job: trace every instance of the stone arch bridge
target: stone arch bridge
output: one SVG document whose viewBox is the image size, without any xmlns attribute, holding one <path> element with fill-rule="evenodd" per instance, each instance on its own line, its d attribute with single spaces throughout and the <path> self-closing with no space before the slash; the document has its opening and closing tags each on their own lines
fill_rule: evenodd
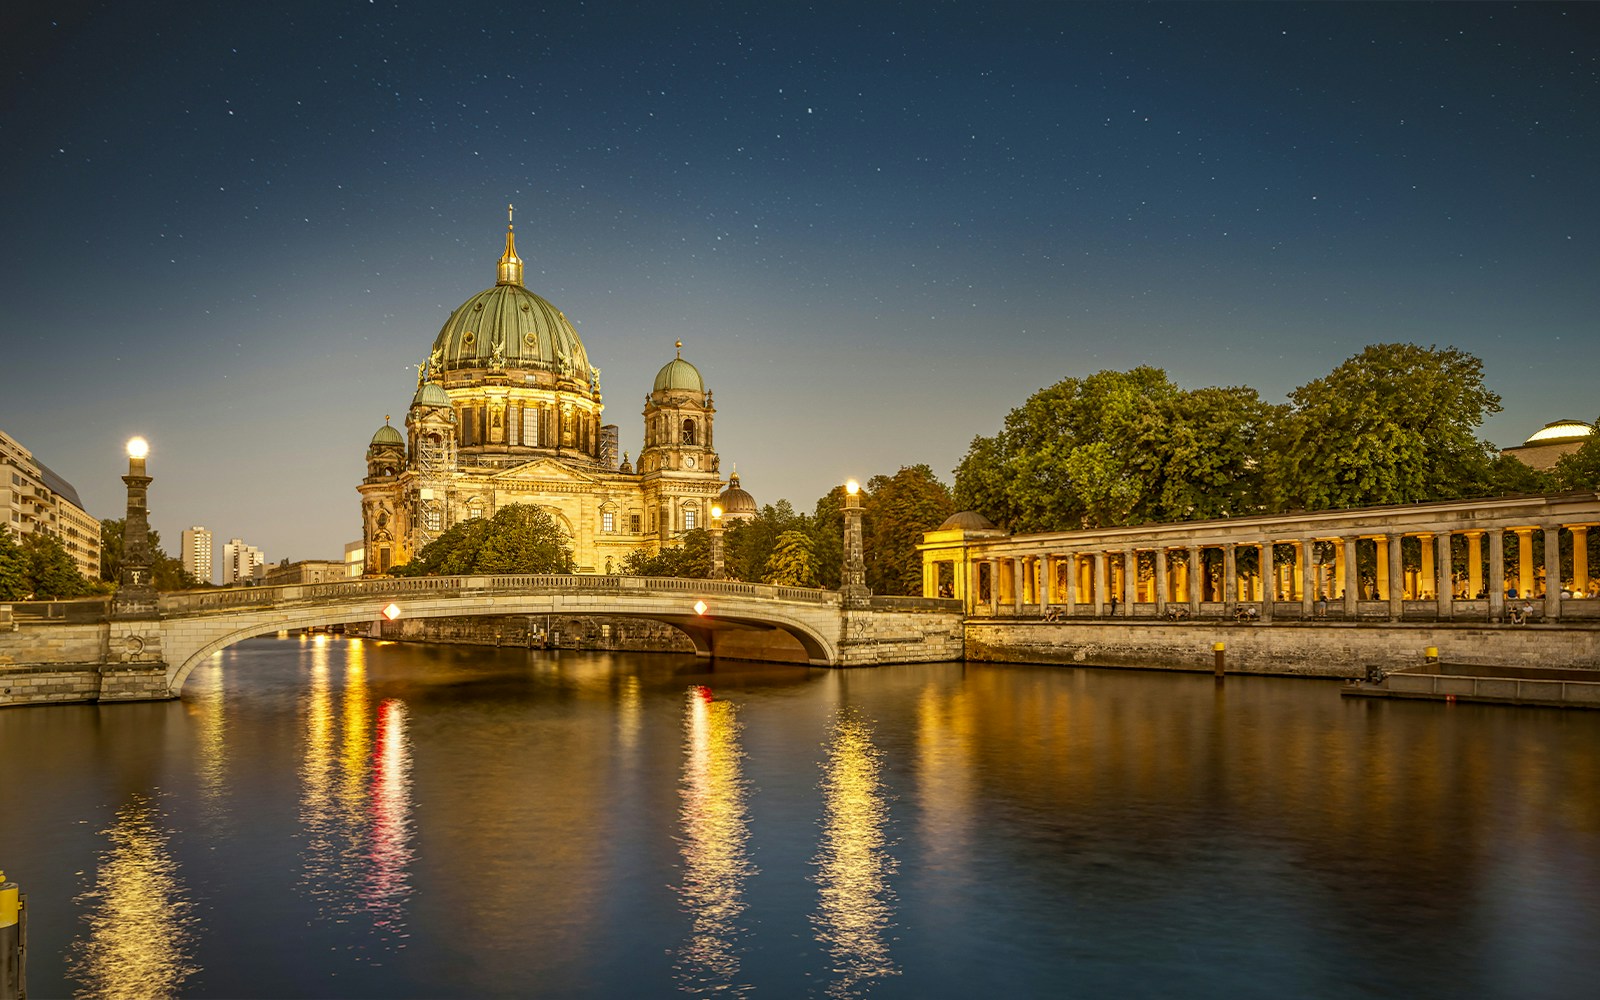
<svg viewBox="0 0 1600 1000">
<path fill-rule="evenodd" d="M 820 666 L 864 666 L 892 662 L 928 662 L 961 658 L 963 617 L 957 601 L 872 597 L 867 607 L 847 607 L 838 592 L 717 580 L 581 575 L 509 575 L 377 579 L 278 587 L 250 587 L 162 594 L 154 618 L 102 618 L 93 625 L 83 621 L 90 608 L 77 608 L 74 617 L 84 624 L 22 617 L 15 621 L 26 649 L 28 633 L 38 640 L 71 628 L 98 631 L 100 679 L 94 697 L 79 700 L 129 700 L 178 696 L 192 669 L 215 652 L 242 640 L 286 630 L 376 621 L 391 604 L 406 618 L 543 615 L 633 617 L 667 623 L 688 635 L 698 656 L 719 656 L 719 647 L 735 647 L 734 633 L 782 633 L 794 639 L 807 662 Z M 79 667 L 92 637 L 86 631 L 77 641 Z"/>
</svg>

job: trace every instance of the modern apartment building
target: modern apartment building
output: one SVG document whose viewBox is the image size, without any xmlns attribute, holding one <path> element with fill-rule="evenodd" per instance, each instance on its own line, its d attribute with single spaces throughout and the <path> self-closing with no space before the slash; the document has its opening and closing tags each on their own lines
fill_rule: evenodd
<svg viewBox="0 0 1600 1000">
<path fill-rule="evenodd" d="M 91 579 L 98 579 L 100 571 L 100 522 L 85 510 L 75 487 L 35 458 L 30 450 L 0 430 L 0 519 L 18 538 L 38 531 L 53 535 L 61 542 L 80 572 Z"/>
<path fill-rule="evenodd" d="M 265 576 L 266 566 L 262 551 L 258 548 L 246 544 L 239 538 L 233 538 L 224 545 L 223 560 L 223 585 L 252 585 Z"/>
<path fill-rule="evenodd" d="M 181 541 L 181 559 L 183 568 L 193 575 L 198 583 L 211 584 L 214 578 L 213 543 L 213 533 L 202 526 L 194 526 L 183 531 Z"/>
</svg>

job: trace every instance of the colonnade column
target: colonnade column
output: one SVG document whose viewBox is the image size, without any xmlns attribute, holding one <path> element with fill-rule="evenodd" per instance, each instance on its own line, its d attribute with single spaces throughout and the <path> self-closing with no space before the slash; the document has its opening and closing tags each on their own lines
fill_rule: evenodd
<svg viewBox="0 0 1600 1000">
<path fill-rule="evenodd" d="M 1130 548 L 1123 551 L 1124 578 L 1123 595 L 1123 601 L 1126 607 L 1126 613 L 1131 617 L 1133 613 L 1133 606 L 1136 602 L 1137 594 L 1136 589 L 1137 585 L 1138 555 L 1137 549 Z"/>
<path fill-rule="evenodd" d="M 1374 600 L 1387 600 L 1389 596 L 1389 588 L 1390 582 L 1388 552 L 1389 545 L 1388 538 L 1382 535 L 1373 537 L 1375 549 L 1375 588 L 1372 596 Z"/>
<path fill-rule="evenodd" d="M 1419 541 L 1420 563 L 1416 589 L 1412 597 L 1419 600 L 1424 599 L 1428 588 L 1433 586 L 1436 580 L 1434 550 L 1434 534 L 1426 532 L 1416 534 Z"/>
<path fill-rule="evenodd" d="M 1166 555 L 1166 549 L 1164 545 L 1158 545 L 1155 551 L 1154 581 L 1155 585 L 1155 599 L 1157 615 L 1164 615 L 1166 609 L 1168 582 L 1167 575 L 1168 567 Z"/>
<path fill-rule="evenodd" d="M 1079 567 L 1079 556 L 1075 553 L 1069 553 L 1064 557 L 1067 567 L 1065 593 L 1065 604 L 1066 612 L 1069 616 L 1075 614 L 1075 606 L 1078 601 L 1077 586 Z"/>
<path fill-rule="evenodd" d="M 1097 550 L 1092 554 L 1091 584 L 1093 613 L 1095 617 L 1099 617 L 1103 614 L 1107 580 L 1109 573 L 1106 556 L 1104 552 Z"/>
<path fill-rule="evenodd" d="M 1546 620 L 1559 620 L 1561 609 L 1560 542 L 1560 526 L 1544 527 L 1545 592 L 1544 597 L 1544 616 Z"/>
<path fill-rule="evenodd" d="M 1573 544 L 1573 592 L 1575 597 L 1587 596 L 1589 589 L 1589 577 L 1587 553 L 1587 537 L 1588 525 L 1577 525 L 1570 528 Z"/>
<path fill-rule="evenodd" d="M 995 558 L 988 559 L 990 591 L 989 597 L 990 611 L 992 616 L 998 616 L 999 596 L 999 560 Z"/>
<path fill-rule="evenodd" d="M 1388 592 L 1389 613 L 1392 620 L 1398 620 L 1402 617 L 1403 605 L 1403 585 L 1402 534 L 1391 533 L 1387 536 Z"/>
<path fill-rule="evenodd" d="M 1518 544 L 1518 581 L 1517 586 L 1518 598 L 1525 601 L 1531 598 L 1533 589 L 1532 528 L 1513 528 Z"/>
<path fill-rule="evenodd" d="M 1353 536 L 1346 536 L 1341 539 L 1341 551 L 1343 555 L 1343 573 L 1341 581 L 1343 604 L 1345 615 L 1352 620 L 1358 617 L 1359 583 L 1359 575 L 1356 551 L 1357 538 Z"/>
<path fill-rule="evenodd" d="M 1041 616 L 1048 612 L 1053 600 L 1053 585 L 1054 557 L 1047 553 L 1038 558 L 1038 578 L 1037 583 L 1039 608 Z"/>
<path fill-rule="evenodd" d="M 1236 544 L 1230 542 L 1223 545 L 1223 588 L 1222 597 L 1224 605 L 1224 613 L 1231 616 L 1234 612 L 1237 601 L 1237 585 Z"/>
<path fill-rule="evenodd" d="M 1013 608 L 1014 614 L 1020 616 L 1023 608 L 1025 579 L 1024 573 L 1025 569 L 1025 557 L 1017 556 L 1012 558 L 1013 600 Z"/>
<path fill-rule="evenodd" d="M 1301 578 L 1301 614 L 1303 619 L 1313 617 L 1313 602 L 1320 587 L 1320 581 L 1315 579 L 1315 540 L 1310 537 L 1300 540 Z"/>
<path fill-rule="evenodd" d="M 1452 570 L 1452 535 L 1448 530 L 1436 534 L 1435 586 L 1438 604 L 1437 615 L 1444 620 L 1453 617 L 1454 584 Z"/>
<path fill-rule="evenodd" d="M 1277 576 L 1275 562 L 1274 542 L 1269 540 L 1259 545 L 1258 567 L 1262 586 L 1261 621 L 1271 621 L 1276 594 Z"/>
<path fill-rule="evenodd" d="M 1488 594 L 1490 621 L 1501 621 L 1504 615 L 1505 593 L 1504 583 L 1505 573 L 1504 548 L 1504 532 L 1498 528 L 1489 533 L 1490 540 Z"/>
<path fill-rule="evenodd" d="M 1468 544 L 1468 598 L 1476 600 L 1480 595 L 1486 593 L 1483 581 L 1483 562 L 1482 541 L 1484 533 L 1480 531 L 1466 532 Z"/>
<path fill-rule="evenodd" d="M 1201 550 L 1199 546 L 1191 545 L 1188 550 L 1189 568 L 1188 574 L 1189 608 L 1192 617 L 1198 616 L 1202 596 L 1203 574 L 1203 564 L 1201 558 Z"/>
</svg>

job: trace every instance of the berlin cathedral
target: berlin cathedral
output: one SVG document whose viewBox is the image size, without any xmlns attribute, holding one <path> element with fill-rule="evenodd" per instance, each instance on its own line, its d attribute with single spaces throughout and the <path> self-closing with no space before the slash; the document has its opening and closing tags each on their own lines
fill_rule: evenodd
<svg viewBox="0 0 1600 1000">
<path fill-rule="evenodd" d="M 523 263 L 515 252 L 513 227 L 509 225 L 495 285 L 469 298 L 448 317 L 419 369 L 417 387 L 405 420 L 405 434 L 386 422 L 372 438 L 366 454 L 367 474 L 360 485 L 365 574 L 382 574 L 405 562 L 456 522 L 493 515 L 502 506 L 519 503 L 539 506 L 567 532 L 578 572 L 610 573 L 632 552 L 679 544 L 683 533 L 707 524 L 715 506 L 725 521 L 754 518 L 757 504 L 732 475 L 724 485 L 715 446 L 713 397 L 697 368 L 679 355 L 662 366 L 644 403 L 644 440 L 635 465 L 618 452 L 618 427 L 604 423 L 599 368 L 592 365 L 577 333 L 559 308 L 523 286 Z"/>
</svg>

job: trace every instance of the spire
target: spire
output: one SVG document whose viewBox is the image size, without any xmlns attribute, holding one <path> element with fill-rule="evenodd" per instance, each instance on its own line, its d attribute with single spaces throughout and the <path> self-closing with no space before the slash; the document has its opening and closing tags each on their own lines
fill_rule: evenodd
<svg viewBox="0 0 1600 1000">
<path fill-rule="evenodd" d="M 508 224 L 505 251 L 498 263 L 497 285 L 523 285 L 523 262 L 516 254 L 514 243 L 513 206 L 508 204 Z"/>
<path fill-rule="evenodd" d="M 681 360 L 681 349 L 683 345 L 681 340 L 677 340 L 675 343 L 675 347 L 677 351 L 677 358 Z"/>
</svg>

